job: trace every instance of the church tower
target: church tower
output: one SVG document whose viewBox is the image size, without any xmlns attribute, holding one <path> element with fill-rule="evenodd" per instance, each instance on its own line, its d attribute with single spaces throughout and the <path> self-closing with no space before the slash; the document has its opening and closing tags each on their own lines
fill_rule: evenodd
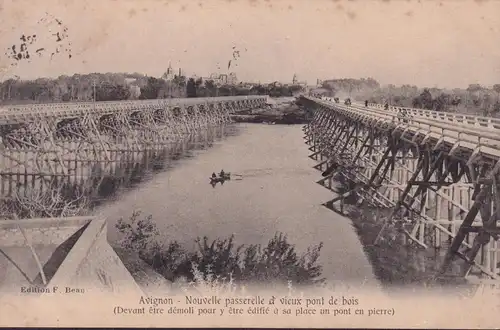
<svg viewBox="0 0 500 330">
<path fill-rule="evenodd" d="M 175 74 L 173 69 L 171 65 L 171 63 L 169 60 L 169 67 L 168 67 L 166 72 L 164 73 L 163 78 L 168 81 L 174 79 Z"/>
</svg>

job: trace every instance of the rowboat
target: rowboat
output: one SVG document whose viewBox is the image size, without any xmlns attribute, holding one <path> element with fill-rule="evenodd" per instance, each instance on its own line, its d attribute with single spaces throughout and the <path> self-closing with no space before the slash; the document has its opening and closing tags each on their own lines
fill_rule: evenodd
<svg viewBox="0 0 500 330">
<path fill-rule="evenodd" d="M 210 182 L 213 183 L 223 182 L 229 180 L 230 180 L 230 173 L 225 173 L 224 176 L 214 177 L 210 177 Z"/>
</svg>

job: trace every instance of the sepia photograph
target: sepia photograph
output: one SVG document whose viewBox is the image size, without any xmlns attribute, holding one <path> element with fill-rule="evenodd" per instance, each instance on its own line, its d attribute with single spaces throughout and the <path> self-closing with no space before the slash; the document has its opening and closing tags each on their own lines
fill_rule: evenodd
<svg viewBox="0 0 500 330">
<path fill-rule="evenodd" d="M 471 328 L 499 326 L 500 313 L 500 2 L 492 0 L 85 0 L 0 0 L 0 326 L 47 326 L 264 327 Z"/>
</svg>

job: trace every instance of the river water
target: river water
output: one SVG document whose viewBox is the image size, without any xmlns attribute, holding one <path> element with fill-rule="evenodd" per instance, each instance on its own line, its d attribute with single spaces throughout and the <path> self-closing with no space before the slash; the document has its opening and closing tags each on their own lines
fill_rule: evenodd
<svg viewBox="0 0 500 330">
<path fill-rule="evenodd" d="M 210 239 L 230 237 L 233 233 L 237 244 L 265 244 L 278 232 L 283 232 L 301 253 L 308 247 L 323 242 L 323 247 L 319 261 L 323 267 L 323 276 L 330 282 L 377 284 L 373 271 L 350 220 L 327 209 L 321 204 L 332 198 L 332 193 L 314 182 L 320 178 L 320 172 L 312 168 L 316 163 L 307 157 L 310 152 L 304 142 L 301 126 L 297 125 L 284 126 L 253 124 L 237 124 L 226 127 L 222 138 L 215 141 L 211 147 L 190 152 L 189 156 L 176 161 L 174 165 L 135 187 L 120 194 L 116 200 L 103 205 L 97 210 L 109 219 L 109 238 L 112 243 L 119 237 L 113 226 L 119 218 L 127 219 L 135 211 L 139 210 L 145 215 L 151 215 L 165 241 L 175 240 L 188 248 L 193 247 L 198 236 L 206 236 Z M 222 169 L 233 174 L 231 180 L 213 187 L 209 183 L 209 175 Z"/>
</svg>

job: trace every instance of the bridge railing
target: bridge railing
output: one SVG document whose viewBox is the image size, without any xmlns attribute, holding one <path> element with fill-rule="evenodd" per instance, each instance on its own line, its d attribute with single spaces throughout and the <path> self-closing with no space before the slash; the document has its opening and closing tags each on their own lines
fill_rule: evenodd
<svg viewBox="0 0 500 330">
<path fill-rule="evenodd" d="M 433 119 L 437 119 L 446 120 L 451 122 L 455 122 L 464 123 L 469 125 L 473 125 L 479 127 L 490 127 L 500 129 L 500 119 L 478 116 L 474 116 L 462 114 L 458 114 L 446 112 L 442 112 L 429 110 L 395 106 L 389 106 L 388 111 L 395 112 L 405 112 L 410 115 L 430 118 Z M 369 103 L 368 106 L 373 108 L 384 109 L 384 105 L 373 103 Z"/>
<path fill-rule="evenodd" d="M 54 103 L 40 104 L 18 105 L 0 107 L 0 113 L 5 112 L 9 113 L 14 112 L 48 111 L 51 110 L 85 110 L 109 108 L 125 106 L 143 108 L 149 108 L 152 106 L 157 106 L 160 108 L 167 106 L 188 106 L 198 104 L 208 104 L 218 102 L 239 101 L 252 100 L 267 99 L 267 95 L 252 95 L 248 96 L 209 97 L 203 98 L 179 98 L 163 99 L 141 100 L 107 101 L 91 102 L 70 102 Z"/>
<path fill-rule="evenodd" d="M 404 113 L 410 116 L 427 117 L 425 118 L 444 120 L 454 123 L 461 123 L 478 127 L 487 127 L 496 129 L 500 129 L 500 119 L 488 117 L 467 115 L 463 114 L 458 114 L 447 112 L 434 111 L 430 110 L 396 106 L 389 106 L 386 111 L 384 105 L 375 103 L 368 103 L 369 108 L 375 108 L 383 110 L 387 112 L 400 113 Z M 334 98 L 322 97 L 322 100 L 326 100 L 334 103 Z"/>
<path fill-rule="evenodd" d="M 421 133 L 426 135 L 431 138 L 441 140 L 457 147 L 460 146 L 471 150 L 475 150 L 479 144 L 481 153 L 486 154 L 495 159 L 500 159 L 500 132 L 490 128 L 479 128 L 472 125 L 467 127 L 460 123 L 455 122 L 451 122 L 437 118 L 432 120 L 424 117 L 402 118 L 395 112 L 354 106 L 347 106 L 311 97 L 306 97 L 325 106 L 334 108 L 353 118 L 380 125 L 387 124 L 396 124 L 404 130 L 409 130 L 415 133 Z"/>
</svg>

